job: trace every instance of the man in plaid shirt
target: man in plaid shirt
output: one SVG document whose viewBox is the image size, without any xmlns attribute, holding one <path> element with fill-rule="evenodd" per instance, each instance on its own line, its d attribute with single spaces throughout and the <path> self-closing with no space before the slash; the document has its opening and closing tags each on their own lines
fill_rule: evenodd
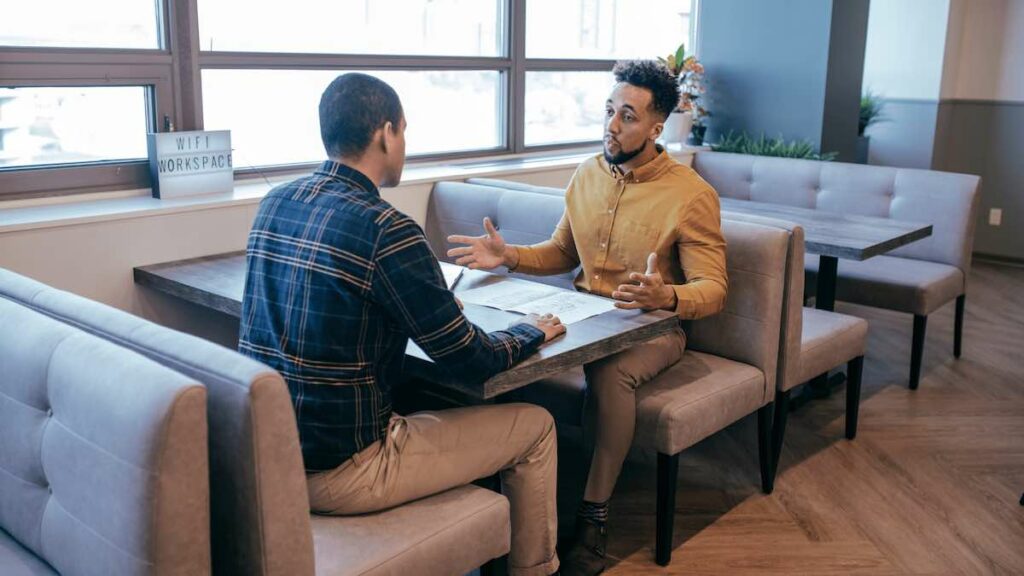
<svg viewBox="0 0 1024 576">
<path fill-rule="evenodd" d="M 365 74 L 340 75 L 325 89 L 319 106 L 321 134 L 329 159 L 314 174 L 273 189 L 261 203 L 248 241 L 248 269 L 242 309 L 239 350 L 277 369 L 288 383 L 298 423 L 312 511 L 325 514 L 358 514 L 385 509 L 500 472 L 511 507 L 512 535 L 510 570 L 517 574 L 549 574 L 556 571 L 556 439 L 553 421 L 544 409 L 526 404 L 508 404 L 419 413 L 404 417 L 392 414 L 392 390 L 399 378 L 407 342 L 410 337 L 440 365 L 470 383 L 480 383 L 534 352 L 540 344 L 566 331 L 555 316 L 532 317 L 503 331 L 485 333 L 467 320 L 445 282 L 420 226 L 381 198 L 378 188 L 398 185 L 404 164 L 406 123 L 398 95 L 386 83 Z"/>
</svg>

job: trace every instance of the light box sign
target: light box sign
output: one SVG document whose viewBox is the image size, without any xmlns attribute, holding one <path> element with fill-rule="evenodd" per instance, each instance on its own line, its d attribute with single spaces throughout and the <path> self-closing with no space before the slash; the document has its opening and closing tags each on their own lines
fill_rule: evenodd
<svg viewBox="0 0 1024 576">
<path fill-rule="evenodd" d="M 152 133 L 148 134 L 148 151 L 153 197 L 164 199 L 231 191 L 233 187 L 233 174 L 230 130 L 216 131 L 197 131 Z"/>
</svg>

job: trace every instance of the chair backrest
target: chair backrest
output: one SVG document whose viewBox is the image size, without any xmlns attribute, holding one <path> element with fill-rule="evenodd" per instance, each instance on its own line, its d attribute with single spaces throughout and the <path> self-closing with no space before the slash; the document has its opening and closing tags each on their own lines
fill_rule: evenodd
<svg viewBox="0 0 1024 576">
<path fill-rule="evenodd" d="M 724 310 L 718 314 L 698 320 L 684 322 L 688 348 L 720 356 L 756 367 L 765 374 L 765 400 L 773 396 L 778 364 L 781 323 L 790 231 L 762 223 L 723 219 L 722 226 L 727 246 L 727 270 L 729 282 L 729 292 Z"/>
<path fill-rule="evenodd" d="M 503 187 L 455 182 L 438 182 L 433 188 L 428 205 L 425 227 L 426 236 L 436 256 L 441 260 L 454 261 L 446 256 L 447 250 L 455 246 L 447 242 L 447 237 L 453 234 L 477 236 L 484 233 L 482 222 L 485 216 L 490 218 L 507 242 L 514 244 L 532 244 L 544 241 L 550 238 L 564 211 L 564 197 L 560 195 L 532 192 Z M 544 277 L 529 277 L 529 279 L 565 288 L 572 288 L 575 272 Z"/>
<path fill-rule="evenodd" d="M 0 500 L 0 528 L 63 575 L 197 575 L 210 574 L 210 541 L 206 390 L 195 381 L 131 351 L 74 328 L 11 300 L 0 297 Z"/>
<path fill-rule="evenodd" d="M 786 259 L 786 266 L 776 386 L 780 390 L 787 390 L 796 385 L 800 370 L 800 355 L 803 323 L 802 316 L 804 301 L 804 257 L 805 253 L 804 230 L 801 226 L 788 221 L 724 211 L 722 215 L 723 219 L 758 223 L 783 229 L 790 233 Z"/>
<path fill-rule="evenodd" d="M 979 197 L 979 176 L 926 170 L 885 167 L 845 163 L 769 157 L 702 151 L 695 155 L 693 168 L 724 197 L 805 207 L 840 213 L 855 214 L 933 224 L 933 232 L 931 236 L 893 251 L 891 255 L 943 263 L 957 267 L 968 276 Z"/>
<path fill-rule="evenodd" d="M 216 344 L 154 324 L 130 314 L 0 269 L 0 296 L 14 300 L 54 318 L 136 352 L 197 381 L 207 387 L 213 568 L 217 574 L 274 575 L 311 575 L 314 571 L 313 545 L 305 479 L 296 423 L 287 387 L 280 375 L 265 365 Z"/>
</svg>

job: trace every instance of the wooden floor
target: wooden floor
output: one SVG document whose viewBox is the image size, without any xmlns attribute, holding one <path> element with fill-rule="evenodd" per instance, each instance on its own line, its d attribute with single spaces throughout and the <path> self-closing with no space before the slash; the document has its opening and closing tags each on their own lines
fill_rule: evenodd
<svg viewBox="0 0 1024 576">
<path fill-rule="evenodd" d="M 1024 508 L 1018 504 L 1024 488 L 1024 269 L 976 263 L 970 279 L 966 312 L 963 356 L 957 361 L 952 354 L 953 303 L 930 315 L 920 389 L 907 389 L 912 323 L 911 315 L 840 304 L 837 310 L 865 317 L 870 322 L 869 347 L 865 365 L 859 434 L 853 442 L 842 439 L 844 393 L 811 403 L 791 414 L 774 494 L 765 497 L 759 490 L 756 454 L 756 420 L 749 417 L 682 454 L 680 466 L 673 561 L 667 569 L 653 563 L 655 476 L 653 458 L 638 458 L 628 463 L 612 500 L 609 553 L 614 564 L 608 574 L 935 574 L 1024 574 Z M 572 494 L 562 494 L 563 521 L 576 504 Z"/>
</svg>

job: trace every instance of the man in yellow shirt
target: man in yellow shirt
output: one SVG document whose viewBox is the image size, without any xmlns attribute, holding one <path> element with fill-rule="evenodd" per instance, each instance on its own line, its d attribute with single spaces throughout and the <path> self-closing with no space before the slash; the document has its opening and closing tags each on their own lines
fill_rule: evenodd
<svg viewBox="0 0 1024 576">
<path fill-rule="evenodd" d="M 507 245 L 488 219 L 483 222 L 487 234 L 480 237 L 452 236 L 449 241 L 466 245 L 448 251 L 459 263 L 475 269 L 492 269 L 503 265 L 518 272 L 539 275 L 563 273 L 583 264 L 575 283 L 576 289 L 615 299 L 619 309 L 674 310 L 681 319 L 695 319 L 717 313 L 724 307 L 727 291 L 725 244 L 720 225 L 720 207 L 716 191 L 691 169 L 677 162 L 655 143 L 669 114 L 676 108 L 681 94 L 676 80 L 665 67 L 653 61 L 631 61 L 618 63 L 613 71 L 617 82 L 606 104 L 603 153 L 581 163 L 565 192 L 566 209 L 550 240 L 530 246 Z M 686 345 L 682 329 L 585 366 L 590 408 L 596 412 L 595 450 L 579 516 L 575 545 L 563 558 L 563 574 L 591 574 L 603 571 L 608 502 L 635 432 L 635 390 L 678 361 Z"/>
</svg>

